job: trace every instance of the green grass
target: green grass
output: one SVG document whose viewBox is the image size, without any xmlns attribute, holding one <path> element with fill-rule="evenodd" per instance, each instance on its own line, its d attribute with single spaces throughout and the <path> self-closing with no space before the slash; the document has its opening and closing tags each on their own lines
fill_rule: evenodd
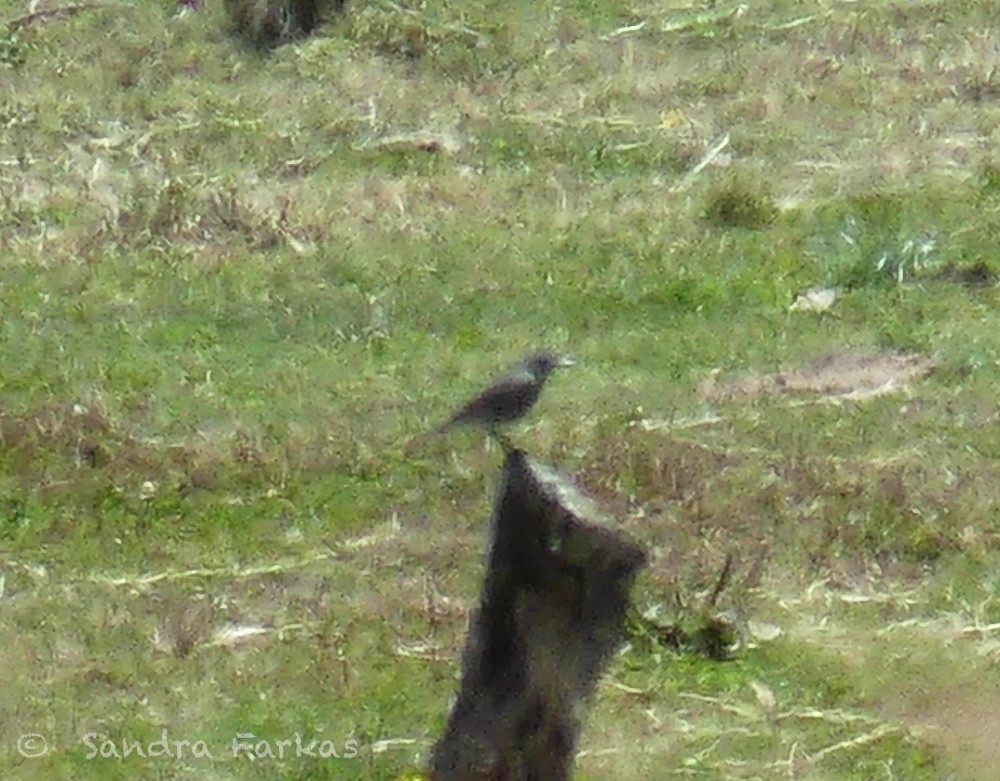
<svg viewBox="0 0 1000 781">
<path fill-rule="evenodd" d="M 424 763 L 445 722 L 481 570 L 485 527 L 500 457 L 473 432 L 421 439 L 491 374 L 538 345 L 571 351 L 581 366 L 556 377 L 515 440 L 577 476 L 653 554 L 634 596 L 641 608 L 696 604 L 730 551 L 737 566 L 720 604 L 745 636 L 733 662 L 709 662 L 636 641 L 614 659 L 586 720 L 579 778 L 776 778 L 994 781 L 1000 607 L 996 388 L 1000 379 L 997 287 L 957 284 L 948 268 L 1000 269 L 996 246 L 1000 191 L 990 138 L 998 122 L 989 3 L 943 0 L 832 5 L 773 1 L 751 7 L 603 2 L 351 6 L 311 38 L 264 53 L 233 36 L 221 7 L 179 16 L 167 1 L 52 17 L 6 32 L 25 7 L 0 1 L 0 621 L 6 684 L 0 699 L 0 773 L 4 778 L 395 779 Z M 936 372 L 883 395 L 836 398 L 838 390 L 725 396 L 710 390 L 808 366 L 829 355 L 913 352 L 934 359 Z M 358 740 L 357 758 L 233 759 L 230 746 L 240 732 L 266 739 Z M 146 742 L 203 739 L 214 758 L 88 759 L 83 736 Z M 797 293 L 816 285 L 837 286 L 839 299 L 825 314 L 788 311 Z M 16 751 L 18 735 L 44 734 L 51 751 L 30 761 Z M 220 634 L 228 625 L 261 630 L 236 642 Z"/>
</svg>

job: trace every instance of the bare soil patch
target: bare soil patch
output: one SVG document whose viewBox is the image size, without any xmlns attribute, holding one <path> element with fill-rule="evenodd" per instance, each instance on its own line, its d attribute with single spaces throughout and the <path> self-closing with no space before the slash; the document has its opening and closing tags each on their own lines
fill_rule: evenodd
<svg viewBox="0 0 1000 781">
<path fill-rule="evenodd" d="M 928 708 L 919 708 L 910 702 L 899 703 L 890 707 L 901 719 L 917 729 L 923 738 L 933 745 L 943 750 L 963 778 L 973 780 L 996 778 L 996 769 L 1000 764 L 1000 719 L 996 718 L 1000 710 L 1000 693 L 988 687 L 966 684 L 955 689 L 938 691 L 938 703 Z"/>
<path fill-rule="evenodd" d="M 849 351 L 830 355 L 804 367 L 765 375 L 751 374 L 730 382 L 718 383 L 714 378 L 702 384 L 697 390 L 703 398 L 715 401 L 743 401 L 766 395 L 787 394 L 818 394 L 825 395 L 878 394 L 899 389 L 908 383 L 925 377 L 933 371 L 935 364 L 931 358 L 917 354 L 875 353 L 870 354 Z"/>
</svg>

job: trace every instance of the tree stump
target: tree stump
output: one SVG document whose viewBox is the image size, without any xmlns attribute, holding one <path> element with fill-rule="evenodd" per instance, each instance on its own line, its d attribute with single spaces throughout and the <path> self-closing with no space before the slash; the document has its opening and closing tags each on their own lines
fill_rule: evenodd
<svg viewBox="0 0 1000 781">
<path fill-rule="evenodd" d="M 463 660 L 463 681 L 445 733 L 436 745 L 431 760 L 431 777 L 436 781 L 561 781 L 569 779 L 586 703 L 609 656 L 618 648 L 622 640 L 629 588 L 647 556 L 637 544 L 605 523 L 597 509 L 567 479 L 528 458 L 522 450 L 508 452 L 491 521 L 488 565 L 478 610 L 473 618 Z"/>
</svg>

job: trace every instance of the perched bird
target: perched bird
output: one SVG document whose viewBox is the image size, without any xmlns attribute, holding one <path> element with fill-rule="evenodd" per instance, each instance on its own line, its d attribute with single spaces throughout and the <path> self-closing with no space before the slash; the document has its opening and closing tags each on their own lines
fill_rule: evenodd
<svg viewBox="0 0 1000 781">
<path fill-rule="evenodd" d="M 538 399 L 547 379 L 555 369 L 574 365 L 573 361 L 566 357 L 546 352 L 529 357 L 492 383 L 486 390 L 463 406 L 440 430 L 444 431 L 458 425 L 469 424 L 483 425 L 496 437 L 496 426 L 518 420 L 528 412 Z"/>
</svg>

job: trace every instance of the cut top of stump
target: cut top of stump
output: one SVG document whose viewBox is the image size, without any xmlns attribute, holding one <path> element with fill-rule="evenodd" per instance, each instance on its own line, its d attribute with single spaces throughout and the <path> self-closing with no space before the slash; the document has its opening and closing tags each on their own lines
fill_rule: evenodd
<svg viewBox="0 0 1000 781">
<path fill-rule="evenodd" d="M 518 547 L 521 553 L 530 557 L 541 556 L 552 567 L 586 567 L 619 574 L 630 579 L 646 562 L 646 554 L 640 546 L 614 526 L 614 520 L 586 495 L 564 474 L 527 456 L 523 451 L 516 450 L 509 453 L 504 467 L 503 480 L 491 523 L 492 545 L 504 544 L 506 540 Z"/>
</svg>

